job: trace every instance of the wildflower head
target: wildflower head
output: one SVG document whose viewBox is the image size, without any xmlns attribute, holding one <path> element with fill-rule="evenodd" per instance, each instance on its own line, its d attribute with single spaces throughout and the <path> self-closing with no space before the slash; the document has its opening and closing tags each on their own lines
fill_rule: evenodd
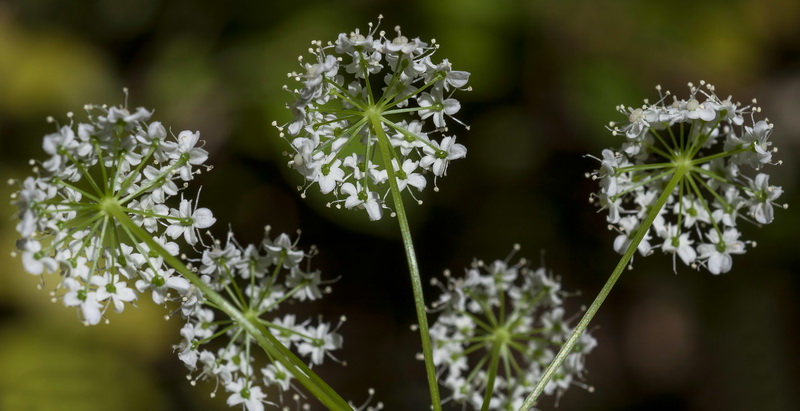
<svg viewBox="0 0 800 411">
<path fill-rule="evenodd" d="M 531 269 L 524 258 L 513 264 L 510 262 L 519 246 L 515 246 L 508 258 L 487 264 L 480 260 L 474 261 L 464 276 L 457 278 L 445 271 L 446 283 L 435 282 L 442 290 L 442 294 L 433 305 L 433 310 L 442 311 L 430 329 L 435 363 L 441 368 L 441 384 L 452 391 L 449 399 L 478 409 L 485 408 L 487 400 L 490 409 L 517 410 L 542 374 L 572 330 L 562 304 L 566 293 L 561 290 L 559 280 L 543 268 Z M 595 339 L 586 332 L 545 390 L 545 394 L 562 393 L 571 385 L 584 386 L 581 381 L 584 370 L 584 358 L 596 345 Z"/>
<path fill-rule="evenodd" d="M 172 241 L 182 237 L 190 244 L 196 244 L 199 231 L 212 225 L 215 220 L 209 209 L 197 207 L 194 201 L 182 198 L 176 205 L 168 201 L 183 191 L 207 158 L 207 152 L 199 146 L 199 132 L 182 131 L 176 138 L 158 121 L 150 122 L 151 111 L 141 108 L 132 111 L 124 106 L 112 107 L 87 105 L 85 121 L 77 121 L 70 112 L 67 125 L 56 125 L 56 131 L 44 137 L 42 147 L 49 157 L 43 161 L 31 161 L 34 174 L 21 181 L 11 181 L 20 187 L 11 197 L 18 209 L 19 221 L 16 228 L 21 237 L 17 244 L 25 269 L 35 275 L 58 271 L 61 278 L 52 295 L 66 305 L 80 308 L 84 322 L 96 325 L 110 306 L 119 312 L 142 292 L 151 291 L 155 302 L 160 304 L 169 298 L 169 291 L 184 292 L 189 284 L 165 266 L 163 259 L 119 222 L 120 218 L 131 220 L 140 226 L 173 255 L 178 254 L 178 245 Z"/>
<path fill-rule="evenodd" d="M 258 245 L 241 246 L 230 232 L 225 242 L 214 239 L 195 262 L 195 268 L 204 282 L 221 294 L 231 296 L 233 303 L 246 318 L 256 321 L 273 335 L 287 348 L 293 349 L 313 365 L 322 364 L 326 357 L 336 360 L 332 353 L 342 347 L 342 336 L 336 332 L 339 326 L 320 321 L 302 320 L 281 308 L 293 303 L 319 299 L 330 290 L 330 281 L 322 280 L 319 271 L 310 269 L 310 260 L 316 252 L 307 253 L 297 249 L 295 243 L 285 234 L 272 238 L 267 227 L 263 241 Z M 202 298 L 183 298 L 182 313 L 186 321 L 180 332 L 183 341 L 175 347 L 179 357 L 194 375 L 193 380 L 213 379 L 229 393 L 228 404 L 243 404 L 247 410 L 259 410 L 265 401 L 267 388 L 272 387 L 282 394 L 296 389 L 291 372 L 282 363 L 271 357 L 259 360 L 256 353 L 263 351 L 241 324 L 226 315 Z"/>
<path fill-rule="evenodd" d="M 437 178 L 446 175 L 449 162 L 466 156 L 466 147 L 457 143 L 448 126 L 454 123 L 463 124 L 453 117 L 460 109 L 460 104 L 452 95 L 458 90 L 467 90 L 468 72 L 452 70 L 449 60 L 434 61 L 433 57 L 439 46 L 433 41 L 429 44 L 418 39 L 405 37 L 398 26 L 390 35 L 370 24 L 368 30 L 340 34 L 335 42 L 312 41 L 310 62 L 300 57 L 301 70 L 288 75 L 302 84 L 299 89 L 285 88 L 293 94 L 294 101 L 287 106 L 294 116 L 290 123 L 278 127 L 282 137 L 290 141 L 292 151 L 289 165 L 303 175 L 307 182 L 300 190 L 304 191 L 316 183 L 323 194 L 333 193 L 338 199 L 328 204 L 366 210 L 371 220 L 380 219 L 384 208 L 388 208 L 384 201 L 389 189 L 388 179 L 393 175 L 401 191 L 406 190 L 416 200 L 413 190 L 421 191 L 427 186 L 429 174 L 433 173 L 434 187 Z M 389 156 L 381 155 L 384 148 Z"/>
<path fill-rule="evenodd" d="M 743 254 L 751 242 L 742 240 L 736 222 L 745 220 L 760 226 L 772 222 L 774 205 L 781 194 L 781 187 L 771 185 L 763 168 L 774 163 L 773 155 L 777 150 L 769 139 L 773 125 L 766 120 L 756 120 L 754 116 L 761 111 L 754 99 L 752 105 L 742 105 L 728 97 L 723 99 L 716 95 L 712 85 L 701 81 L 698 87 L 689 82 L 689 96 L 682 100 L 658 88 L 660 99 L 653 104 L 647 102 L 639 108 L 619 106 L 617 110 L 628 119 L 622 123 L 611 123 L 609 128 L 614 135 L 625 136 L 621 148 L 602 151 L 601 167 L 590 176 L 600 179 L 600 191 L 591 198 L 603 209 L 608 209 L 608 223 L 619 233 L 614 243 L 614 249 L 621 253 L 627 249 L 648 214 L 656 207 L 661 207 L 638 248 L 643 256 L 659 249 L 693 267 L 706 267 L 713 275 L 730 271 L 733 254 Z M 665 187 L 673 187 L 663 198 Z"/>
</svg>

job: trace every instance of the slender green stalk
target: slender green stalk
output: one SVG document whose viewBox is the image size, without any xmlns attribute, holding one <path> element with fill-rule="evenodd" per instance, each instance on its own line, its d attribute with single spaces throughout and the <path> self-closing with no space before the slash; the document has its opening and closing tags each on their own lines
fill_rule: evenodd
<svg viewBox="0 0 800 411">
<path fill-rule="evenodd" d="M 184 278 L 201 291 L 204 297 L 226 314 L 239 325 L 273 358 L 280 362 L 307 389 L 327 407 L 332 410 L 353 410 L 347 402 L 274 337 L 267 328 L 258 323 L 258 319 L 244 314 L 225 298 L 207 285 L 179 259 L 168 252 L 144 230 L 133 222 L 117 202 L 104 202 L 103 207 L 104 212 L 111 216 L 138 239 L 146 243 L 150 249 L 160 255 L 165 262 L 181 274 Z"/>
<path fill-rule="evenodd" d="M 489 372 L 481 411 L 488 411 L 492 396 L 497 372 L 499 365 L 500 350 L 503 348 L 503 341 L 498 340 L 496 336 L 492 344 L 492 348 L 489 369 L 488 367 Z"/>
<path fill-rule="evenodd" d="M 421 339 L 425 364 L 432 404 L 434 411 L 441 411 L 441 406 L 435 367 L 433 360 L 431 342 L 427 320 L 427 315 L 422 288 L 419 270 L 407 218 L 402 201 L 401 194 L 396 179 L 396 175 L 391 160 L 390 143 L 382 127 L 381 115 L 376 112 L 372 111 L 367 114 L 376 135 L 382 158 L 387 171 L 393 202 L 403 241 L 408 263 Z"/>
<path fill-rule="evenodd" d="M 629 246 L 609 278 L 591 305 L 587 310 L 567 340 L 551 363 L 544 372 L 533 391 L 526 399 L 520 408 L 521 411 L 530 409 L 551 379 L 570 353 L 575 345 L 606 298 L 623 271 L 624 271 L 653 222 L 665 204 L 677 185 L 691 169 L 691 165 L 686 163 L 680 163 L 676 165 L 675 172 L 665 187 L 662 193 L 636 232 Z"/>
</svg>

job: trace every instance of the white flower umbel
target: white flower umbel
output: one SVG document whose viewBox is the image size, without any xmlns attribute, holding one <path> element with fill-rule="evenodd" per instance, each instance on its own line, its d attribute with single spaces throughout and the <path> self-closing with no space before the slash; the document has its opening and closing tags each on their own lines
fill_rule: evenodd
<svg viewBox="0 0 800 411">
<path fill-rule="evenodd" d="M 310 270 L 310 259 L 317 252 L 303 253 L 284 233 L 272 240 L 268 227 L 261 245 L 241 247 L 229 232 L 226 243 L 216 240 L 204 250 L 196 268 L 204 282 L 217 292 L 229 296 L 245 317 L 265 328 L 287 348 L 295 350 L 309 362 L 309 366 L 322 364 L 326 357 L 334 358 L 332 352 L 342 347 L 342 336 L 337 333 L 338 327 L 321 321 L 314 325 L 309 320 L 298 321 L 294 315 L 286 313 L 285 307 L 294 303 L 318 299 L 330 291 L 329 282 L 321 280 L 319 271 Z M 240 324 L 218 310 L 215 304 L 205 300 L 197 302 L 186 299 L 186 323 L 180 333 L 183 339 L 176 349 L 179 357 L 195 376 L 192 383 L 202 379 L 215 379 L 217 387 L 222 387 L 229 393 L 228 404 L 233 405 L 241 404 L 250 411 L 263 409 L 269 387 L 275 387 L 282 396 L 276 403 L 284 403 L 283 393 L 299 389 L 292 382 L 292 375 L 285 366 L 270 356 L 258 356 L 262 351 L 254 340 Z"/>
<path fill-rule="evenodd" d="M 728 272 L 732 266 L 732 254 L 743 254 L 749 242 L 740 240 L 736 224 L 741 218 L 760 225 L 772 222 L 773 203 L 781 193 L 780 187 L 769 186 L 767 175 L 760 172 L 765 166 L 773 164 L 772 155 L 775 151 L 769 139 L 773 126 L 766 120 L 756 120 L 754 116 L 762 110 L 756 106 L 744 106 L 728 97 L 724 100 L 717 96 L 713 86 L 701 81 L 698 87 L 689 82 L 689 97 L 680 100 L 656 86 L 661 98 L 654 104 L 647 102 L 639 108 L 619 106 L 618 110 L 627 117 L 628 122 L 609 125 L 612 133 L 625 139 L 620 149 L 603 151 L 600 169 L 589 175 L 600 180 L 600 192 L 590 197 L 608 210 L 607 222 L 621 234 L 614 241 L 615 249 L 623 255 L 591 305 L 523 404 L 525 409 L 532 406 L 570 354 L 593 318 L 636 252 L 647 255 L 658 249 L 673 255 L 673 270 L 677 259 L 693 267 L 705 267 L 713 274 Z M 759 171 L 755 177 L 748 176 L 748 170 Z"/>
<path fill-rule="evenodd" d="M 441 312 L 430 330 L 434 347 L 434 359 L 440 370 L 440 383 L 452 392 L 449 398 L 472 409 L 517 410 L 572 329 L 562 307 L 563 298 L 567 295 L 561 290 L 559 281 L 544 268 L 532 269 L 524 258 L 513 264 L 511 260 L 520 246 L 516 246 L 508 258 L 487 264 L 480 260 L 474 261 L 463 277 L 456 278 L 446 271 L 446 283 L 433 282 L 442 288 L 442 294 L 432 307 Z M 581 381 L 584 373 L 584 358 L 596 345 L 595 339 L 585 332 L 580 341 L 545 389 L 545 393 L 561 395 L 571 384 L 586 387 Z"/>
<path fill-rule="evenodd" d="M 781 187 L 769 185 L 769 176 L 761 170 L 774 163 L 772 156 L 776 151 L 769 139 L 773 126 L 766 120 L 755 120 L 755 114 L 761 111 L 758 107 L 733 102 L 732 98 L 721 99 L 710 84 L 701 81 L 699 87 L 689 83 L 689 97 L 680 100 L 657 87 L 662 97 L 654 104 L 646 103 L 638 108 L 619 106 L 618 110 L 628 118 L 626 123 L 611 123 L 612 134 L 625 137 L 622 146 L 615 150 L 603 150 L 600 169 L 591 175 L 601 180 L 600 192 L 594 196 L 601 207 L 608 209 L 608 222 L 620 233 L 614 248 L 622 254 L 640 229 L 651 230 L 639 245 L 640 254 L 647 255 L 658 249 L 693 267 L 704 267 L 714 274 L 728 272 L 732 265 L 731 254 L 744 254 L 749 241 L 739 240 L 738 221 L 746 220 L 757 225 L 769 224 L 773 219 L 773 206 L 782 192 Z M 642 224 L 650 213 L 658 213 L 649 224 Z"/>
<path fill-rule="evenodd" d="M 169 298 L 170 290 L 182 294 L 189 288 L 186 280 L 172 275 L 161 256 L 151 250 L 142 238 L 137 238 L 118 219 L 129 219 L 145 229 L 150 240 L 155 240 L 173 255 L 178 254 L 178 245 L 165 239 L 183 237 L 191 246 L 196 243 L 200 231 L 211 226 L 215 220 L 210 210 L 193 206 L 192 201 L 182 200 L 178 208 L 172 208 L 170 199 L 182 191 L 207 159 L 207 152 L 198 145 L 199 133 L 184 131 L 175 137 L 159 122 L 150 120 L 152 111 L 142 108 L 131 111 L 125 106 L 110 107 L 87 105 L 85 120 L 79 121 L 69 112 L 69 123 L 57 127 L 55 132 L 44 136 L 43 149 L 49 157 L 44 161 L 31 161 L 34 175 L 16 183 L 20 189 L 11 196 L 20 213 L 17 228 L 21 238 L 18 243 L 25 269 L 35 275 L 58 271 L 61 277 L 53 293 L 53 299 L 62 299 L 66 306 L 81 306 L 82 320 L 88 324 L 97 324 L 110 306 L 119 313 L 142 292 L 152 289 L 154 302 L 160 304 Z"/>
<path fill-rule="evenodd" d="M 460 104 L 453 96 L 456 91 L 466 91 L 469 73 L 453 70 L 448 59 L 435 62 L 432 58 L 439 46 L 432 40 L 431 45 L 416 38 L 408 39 L 397 26 L 392 39 L 370 23 L 369 30 L 363 33 L 357 29 L 350 33 L 341 33 L 335 42 L 313 41 L 309 52 L 313 56 L 308 63 L 300 56 L 301 71 L 288 74 L 302 84 L 299 89 L 286 87 L 295 100 L 287 106 L 295 117 L 290 122 L 278 127 L 281 137 L 289 141 L 293 151 L 289 165 L 304 176 L 306 183 L 300 189 L 303 193 L 316 183 L 323 194 L 333 193 L 336 199 L 327 204 L 366 211 L 371 221 L 382 218 L 384 209 L 390 209 L 397 218 L 406 252 L 433 411 L 441 410 L 420 276 L 402 197 L 403 190 L 419 203 L 414 193 L 428 186 L 428 176 L 433 173 L 434 191 L 438 190 L 437 178 L 445 176 L 450 162 L 466 156 L 466 149 L 447 128 L 454 123 L 464 124 L 453 117 L 460 109 Z M 391 201 L 386 200 L 391 192 Z"/>
<path fill-rule="evenodd" d="M 300 58 L 302 70 L 288 75 L 303 84 L 299 89 L 285 88 L 294 95 L 294 100 L 288 107 L 295 117 L 289 124 L 278 126 L 282 137 L 290 140 L 293 151 L 289 164 L 308 180 L 302 192 L 317 183 L 322 193 L 333 193 L 338 199 L 330 203 L 350 209 L 366 209 L 371 220 L 381 219 L 381 209 L 391 207 L 383 201 L 391 189 L 389 179 L 397 179 L 404 187 L 412 185 L 407 191 L 416 200 L 413 190 L 422 190 L 426 185 L 427 175 L 432 173 L 435 187 L 437 178 L 445 175 L 450 161 L 465 157 L 466 150 L 449 131 L 448 126 L 459 121 L 453 117 L 460 110 L 460 103 L 452 96 L 456 90 L 468 90 L 469 72 L 452 70 L 449 60 L 434 61 L 433 56 L 439 47 L 433 40 L 430 45 L 417 38 L 408 39 L 397 26 L 392 37 L 371 24 L 367 32 L 340 33 L 336 41 L 324 44 L 320 41 L 312 42 L 310 63 Z M 420 172 L 410 175 L 419 166 Z"/>
<path fill-rule="evenodd" d="M 142 293 L 150 294 L 157 305 L 180 299 L 183 316 L 201 316 L 213 322 L 216 315 L 208 306 L 220 310 L 216 325 L 222 334 L 234 328 L 239 333 L 230 335 L 234 341 L 251 341 L 266 353 L 273 363 L 285 370 L 327 408 L 335 410 L 350 410 L 345 400 L 279 341 L 254 313 L 252 305 L 242 305 L 241 300 L 261 303 L 257 309 L 268 309 L 287 299 L 303 300 L 320 298 L 322 291 L 318 273 L 301 269 L 298 264 L 304 257 L 285 236 L 263 243 L 263 249 L 227 247 L 223 250 L 212 249 L 204 258 L 203 278 L 186 266 L 174 240 L 181 238 L 194 247 L 202 246 L 201 232 L 216 222 L 211 211 L 197 206 L 197 200 L 170 201 L 185 188 L 208 157 L 197 132 L 181 131 L 176 138 L 159 122 L 150 122 L 151 111 L 141 108 L 131 112 L 126 107 L 86 106 L 88 120 L 77 123 L 69 113 L 69 122 L 44 138 L 43 148 L 50 157 L 43 162 L 31 161 L 34 176 L 10 183 L 20 186 L 12 198 L 19 211 L 17 230 L 22 238 L 16 243 L 24 266 L 29 273 L 42 276 L 58 271 L 60 280 L 52 293 L 54 300 L 78 309 L 85 324 L 99 324 L 109 307 L 120 312 Z M 223 350 L 224 360 L 191 349 L 185 344 L 179 357 L 187 363 L 200 362 L 219 375 L 225 389 L 232 392 L 227 403 L 257 410 L 266 402 L 264 391 L 251 384 L 249 370 L 244 375 L 236 366 L 248 367 L 236 358 L 243 354 L 233 349 Z M 341 343 L 336 333 L 325 325 L 308 332 L 313 347 L 303 349 L 318 363 Z M 182 333 L 188 342 L 211 337 L 198 319 L 194 327 L 184 327 Z M 264 270 L 271 264 L 290 270 L 291 274 L 285 285 L 277 285 L 274 276 L 264 276 Z M 230 283 L 235 276 L 251 280 L 239 289 Z M 239 263 L 233 267 L 221 265 L 228 258 L 238 258 Z M 231 270 L 228 276 L 220 275 L 217 265 Z M 231 291 L 226 299 L 218 290 Z"/>
</svg>

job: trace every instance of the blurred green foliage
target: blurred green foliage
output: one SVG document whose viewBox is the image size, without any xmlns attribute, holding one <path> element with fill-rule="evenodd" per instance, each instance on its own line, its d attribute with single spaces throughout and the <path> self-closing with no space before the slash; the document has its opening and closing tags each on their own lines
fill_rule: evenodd
<svg viewBox="0 0 800 411">
<path fill-rule="evenodd" d="M 43 120 L 49 114 L 64 122 L 67 110 L 79 114 L 84 103 L 120 104 L 123 86 L 130 89 L 129 105 L 156 108 L 155 118 L 177 131 L 200 130 L 216 170 L 200 177 L 202 201 L 218 217 L 217 235 L 230 225 L 242 242 L 257 240 L 265 223 L 280 231 L 303 230 L 302 244 L 317 244 L 322 252 L 314 261 L 329 278 L 341 277 L 319 308 L 329 320 L 346 313 L 344 358 L 349 366 L 327 365 L 319 370 L 342 394 L 358 403 L 371 385 L 390 410 L 425 409 L 426 393 L 415 334 L 407 330 L 414 318 L 405 265 L 393 219 L 371 225 L 364 215 L 326 208 L 324 199 L 312 189 L 304 201 L 295 190 L 301 178 L 285 166 L 287 145 L 269 123 L 289 120 L 285 84 L 311 40 L 328 40 L 384 15 L 383 30 L 402 24 L 404 35 L 440 42 L 439 56 L 448 58 L 457 69 L 470 71 L 474 91 L 462 96 L 462 118 L 472 129 L 453 129 L 469 150 L 467 158 L 453 164 L 438 193 L 424 194 L 425 205 L 409 207 L 424 277 L 428 278 L 446 267 L 458 272 L 475 256 L 486 259 L 502 258 L 516 241 L 532 261 L 542 260 L 563 278 L 566 290 L 583 290 L 571 300 L 575 307 L 588 304 L 616 262 L 603 219 L 586 201 L 595 184 L 582 176 L 597 164 L 582 155 L 620 144 L 603 126 L 619 117 L 613 106 L 654 98 L 656 83 L 682 95 L 686 81 L 706 80 L 717 85 L 718 93 L 746 102 L 755 97 L 775 126 L 774 139 L 784 166 L 772 168 L 774 184 L 783 185 L 789 209 L 776 211 L 776 225 L 744 228 L 761 245 L 735 261 L 733 271 L 718 278 L 684 269 L 675 277 L 668 257 L 657 255 L 636 262 L 636 270 L 625 274 L 594 322 L 600 346 L 589 362 L 587 382 L 597 388 L 594 394 L 574 387 L 560 402 L 561 409 L 792 410 L 800 408 L 799 293 L 797 154 L 800 146 L 800 3 L 795 0 L 660 1 L 612 0 L 516 0 L 217 2 L 208 1 L 20 0 L 0 3 L 0 172 L 4 178 L 26 176 L 28 158 L 41 158 L 41 137 L 54 129 Z M 50 278 L 42 292 L 8 253 L 14 246 L 14 209 L 4 201 L 0 206 L 3 251 L 0 255 L 0 410 L 98 409 L 224 409 L 224 398 L 204 403 L 214 384 L 190 387 L 170 345 L 177 342 L 177 321 L 164 322 L 163 311 L 143 298 L 135 309 L 90 330 L 79 325 L 74 312 L 49 303 Z M 670 320 L 656 327 L 678 350 L 657 352 L 648 338 L 654 319 L 633 315 L 646 308 Z"/>
</svg>

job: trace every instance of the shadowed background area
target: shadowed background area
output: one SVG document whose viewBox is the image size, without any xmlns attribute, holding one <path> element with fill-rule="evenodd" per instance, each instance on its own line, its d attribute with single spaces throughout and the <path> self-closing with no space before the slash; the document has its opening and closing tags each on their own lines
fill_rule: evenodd
<svg viewBox="0 0 800 411">
<path fill-rule="evenodd" d="M 618 260 L 604 216 L 586 201 L 597 184 L 583 176 L 599 164 L 585 156 L 622 143 L 604 128 L 610 120 L 624 120 L 613 108 L 656 98 L 655 84 L 686 97 L 688 81 L 715 83 L 718 95 L 748 103 L 754 96 L 775 127 L 772 137 L 783 166 L 768 168 L 772 184 L 783 186 L 788 210 L 776 210 L 775 224 L 761 228 L 742 222 L 743 237 L 759 244 L 734 259 L 732 272 L 717 276 L 680 266 L 675 276 L 669 255 L 636 258 L 635 269 L 624 274 L 590 327 L 600 343 L 588 360 L 586 381 L 594 393 L 573 386 L 558 402 L 564 410 L 794 410 L 800 408 L 799 268 L 798 155 L 800 148 L 800 3 L 794 0 L 733 0 L 704 2 L 448 0 L 434 1 L 199 1 L 29 0 L 0 2 L 0 174 L 4 179 L 28 176 L 30 158 L 42 159 L 41 137 L 55 128 L 44 120 L 49 114 L 63 121 L 87 103 L 121 104 L 123 87 L 130 88 L 129 106 L 155 108 L 155 117 L 173 130 L 200 130 L 215 170 L 199 177 L 202 205 L 215 211 L 217 238 L 230 226 L 241 243 L 258 241 L 266 224 L 276 233 L 302 231 L 300 247 L 319 246 L 314 264 L 328 278 L 338 278 L 333 293 L 314 306 L 301 308 L 300 317 L 322 316 L 330 322 L 346 314 L 344 349 L 336 354 L 347 366 L 328 361 L 317 370 L 346 398 L 360 404 L 371 386 L 389 410 L 425 410 L 428 393 L 422 363 L 413 359 L 419 348 L 411 291 L 399 231 L 393 218 L 370 224 L 365 213 L 329 209 L 314 187 L 303 200 L 296 189 L 302 178 L 286 166 L 288 145 L 269 123 L 289 121 L 286 73 L 298 69 L 297 57 L 315 40 L 331 40 L 384 14 L 383 30 L 402 24 L 404 35 L 441 43 L 437 58 L 448 58 L 457 70 L 471 71 L 472 92 L 457 95 L 463 107 L 458 117 L 472 128 L 451 127 L 468 150 L 467 158 L 452 163 L 438 193 L 425 192 L 423 206 L 408 206 L 424 282 L 447 268 L 459 273 L 474 258 L 503 259 L 516 242 L 536 267 L 542 259 L 574 294 L 567 303 L 572 314 L 591 302 Z M 164 312 L 144 298 L 106 325 L 81 327 L 75 311 L 48 301 L 57 278 L 48 276 L 44 292 L 36 289 L 39 279 L 24 273 L 19 260 L 9 256 L 16 238 L 14 208 L 5 200 L 0 205 L 0 404 L 1 410 L 226 410 L 223 393 L 210 400 L 213 382 L 191 387 L 170 345 L 178 343 L 179 320 L 164 321 Z M 14 188 L 3 184 L 0 197 L 7 198 Z M 542 400 L 541 408 L 553 409 L 553 398 Z M 436 295 L 435 287 L 426 286 L 429 300 Z"/>
</svg>

